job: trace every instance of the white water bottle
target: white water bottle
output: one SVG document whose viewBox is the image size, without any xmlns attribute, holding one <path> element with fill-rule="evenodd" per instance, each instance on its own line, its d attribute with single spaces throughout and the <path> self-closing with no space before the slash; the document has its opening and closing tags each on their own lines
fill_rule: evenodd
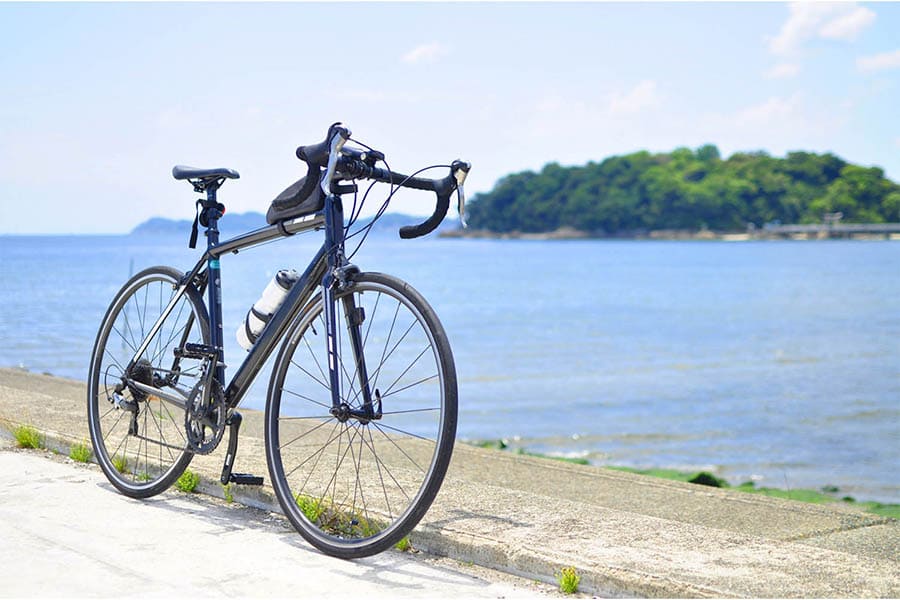
<svg viewBox="0 0 900 600">
<path fill-rule="evenodd" d="M 242 348 L 249 351 L 271 317 L 281 305 L 290 289 L 301 278 L 294 269 L 289 270 L 279 270 L 264 290 L 261 297 L 254 304 L 248 312 L 246 317 L 236 331 L 237 341 Z"/>
</svg>

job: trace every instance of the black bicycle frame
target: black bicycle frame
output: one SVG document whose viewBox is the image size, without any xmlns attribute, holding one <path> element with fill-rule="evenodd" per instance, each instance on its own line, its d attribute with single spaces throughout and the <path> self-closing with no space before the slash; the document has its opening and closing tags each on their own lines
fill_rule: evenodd
<svg viewBox="0 0 900 600">
<path fill-rule="evenodd" d="M 215 371 L 217 380 L 225 385 L 224 338 L 222 318 L 222 288 L 220 259 L 223 255 L 300 232 L 325 228 L 325 241 L 312 259 L 298 282 L 294 284 L 279 308 L 271 317 L 225 389 L 225 401 L 229 410 L 236 408 L 290 325 L 314 293 L 316 287 L 322 285 L 333 411 L 338 411 L 341 406 L 339 358 L 335 344 L 337 324 L 335 290 L 342 284 L 349 264 L 344 255 L 344 219 L 340 195 L 328 194 L 325 199 L 323 211 L 244 234 L 220 243 L 217 223 L 222 214 L 214 209 L 207 211 L 206 219 L 207 250 L 194 267 L 182 280 L 179 288 L 131 360 L 128 371 L 143 354 L 150 340 L 155 336 L 174 307 L 191 285 L 203 292 L 204 282 L 208 299 L 207 310 L 210 328 L 211 344 L 219 356 Z M 350 416 L 376 418 L 372 406 L 354 297 L 350 294 L 343 298 L 345 314 L 353 315 L 348 323 L 355 364 L 360 376 L 360 389 L 364 399 L 364 411 L 351 411 Z M 216 206 L 216 189 L 207 189 L 207 206 Z"/>
</svg>

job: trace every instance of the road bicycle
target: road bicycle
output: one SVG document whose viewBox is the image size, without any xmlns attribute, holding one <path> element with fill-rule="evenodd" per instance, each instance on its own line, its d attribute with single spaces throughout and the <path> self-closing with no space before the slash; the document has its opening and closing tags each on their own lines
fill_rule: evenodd
<svg viewBox="0 0 900 600">
<path fill-rule="evenodd" d="M 471 164 L 454 160 L 446 177 L 431 179 L 391 171 L 382 153 L 352 138 L 348 128 L 334 123 L 321 143 L 298 147 L 297 156 L 306 163 L 307 173 L 273 201 L 267 214 L 267 226 L 220 242 L 217 224 L 225 211 L 216 194 L 226 180 L 239 178 L 237 171 L 176 166 L 172 174 L 206 196 L 198 201 L 189 245 L 195 248 L 199 225 L 206 229 L 207 250 L 188 273 L 160 265 L 136 273 L 115 296 L 101 324 L 91 358 L 87 398 L 90 435 L 97 461 L 110 482 L 127 497 L 146 498 L 166 490 L 179 478 L 195 455 L 214 452 L 228 428 L 229 440 L 221 477 L 222 484 L 262 485 L 262 478 L 233 472 L 241 415 L 235 410 L 264 364 L 277 348 L 267 394 L 264 421 L 265 452 L 272 486 L 285 515 L 308 542 L 327 554 L 349 559 L 371 555 L 395 545 L 416 526 L 435 498 L 450 461 L 457 424 L 457 379 L 450 345 L 439 319 L 424 298 L 407 283 L 386 274 L 362 271 L 350 261 L 372 228 L 359 220 L 362 207 L 377 182 L 390 184 L 390 190 L 374 219 L 381 217 L 398 188 L 432 191 L 438 196 L 434 213 L 421 224 L 400 228 L 401 238 L 415 238 L 431 232 L 443 221 L 455 192 L 462 221 L 465 201 L 463 185 Z M 221 259 L 228 254 L 311 230 L 324 231 L 324 242 L 301 275 L 288 282 L 283 302 L 270 314 L 253 314 L 262 325 L 261 332 L 246 331 L 253 345 L 228 381 L 223 346 Z M 347 255 L 347 241 L 359 237 L 357 249 Z M 360 198 L 359 181 L 372 181 Z M 347 215 L 343 206 L 352 196 L 353 206 Z"/>
</svg>

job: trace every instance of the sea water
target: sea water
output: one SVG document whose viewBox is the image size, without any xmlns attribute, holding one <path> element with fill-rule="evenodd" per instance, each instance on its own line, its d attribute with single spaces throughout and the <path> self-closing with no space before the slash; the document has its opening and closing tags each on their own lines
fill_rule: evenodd
<svg viewBox="0 0 900 600">
<path fill-rule="evenodd" d="M 595 464 L 711 470 L 735 484 L 748 480 L 781 488 L 836 486 L 855 497 L 900 503 L 900 243 L 883 241 L 750 242 L 584 241 L 538 241 L 426 239 L 408 241 L 373 235 L 353 260 L 363 269 L 387 272 L 407 280 L 428 298 L 445 325 L 454 351 L 460 386 L 459 438 L 470 440 L 505 440 L 512 446 L 543 453 L 586 458 Z M 200 255 L 186 248 L 186 237 L 88 236 L 58 237 L 0 237 L 0 364 L 85 380 L 95 334 L 111 298 L 129 275 L 157 263 L 189 269 Z M 314 233 L 222 258 L 226 360 L 231 374 L 246 354 L 231 335 L 270 278 L 281 268 L 302 269 L 321 241 Z M 242 406 L 263 408 L 269 369 L 264 369 Z"/>
</svg>

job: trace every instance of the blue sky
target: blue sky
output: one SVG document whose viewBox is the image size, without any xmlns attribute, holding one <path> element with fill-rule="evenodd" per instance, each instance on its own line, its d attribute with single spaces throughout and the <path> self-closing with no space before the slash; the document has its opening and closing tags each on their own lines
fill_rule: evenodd
<svg viewBox="0 0 900 600">
<path fill-rule="evenodd" d="M 343 120 L 359 139 L 384 151 L 393 169 L 405 171 L 462 157 L 474 163 L 467 191 L 488 191 L 501 176 L 555 161 L 569 166 L 641 149 L 664 151 L 714 142 L 725 155 L 744 150 L 764 150 L 778 156 L 790 150 L 831 151 L 851 162 L 880 166 L 897 182 L 900 174 L 900 4 L 810 3 L 626 3 L 452 3 L 272 3 L 0 4 L 0 233 L 125 233 L 149 216 L 192 219 L 194 195 L 188 185 L 170 178 L 172 165 L 228 166 L 241 172 L 241 180 L 225 184 L 221 197 L 231 212 L 265 211 L 272 198 L 304 173 L 293 153 L 297 145 L 321 140 L 329 123 Z M 430 213 L 432 198 L 412 193 L 399 197 L 391 210 L 420 214 Z"/>
</svg>

